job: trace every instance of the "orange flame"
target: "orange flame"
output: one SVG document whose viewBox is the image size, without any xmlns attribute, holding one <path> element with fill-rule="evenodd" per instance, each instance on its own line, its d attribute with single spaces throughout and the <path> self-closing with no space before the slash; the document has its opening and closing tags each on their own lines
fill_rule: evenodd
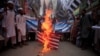
<svg viewBox="0 0 100 56">
<path fill-rule="evenodd" d="M 50 47 L 48 47 L 50 41 L 49 40 L 51 36 L 52 31 L 53 33 L 52 21 L 50 17 L 51 17 L 51 15 L 52 11 L 50 9 L 46 9 L 46 12 L 44 18 L 44 22 L 43 22 L 41 27 L 43 31 L 43 35 L 40 37 L 42 37 L 44 41 L 42 42 L 44 42 L 43 45 L 44 43 L 43 48 L 42 52 L 46 52 L 50 50 Z"/>
</svg>

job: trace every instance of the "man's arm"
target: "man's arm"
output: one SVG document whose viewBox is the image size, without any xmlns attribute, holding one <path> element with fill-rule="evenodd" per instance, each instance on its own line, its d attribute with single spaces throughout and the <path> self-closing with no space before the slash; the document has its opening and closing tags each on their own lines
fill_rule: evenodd
<svg viewBox="0 0 100 56">
<path fill-rule="evenodd" d="M 37 19 L 34 17 L 29 16 L 25 15 L 24 18 L 25 16 L 26 20 L 32 19 L 33 20 Z"/>
</svg>

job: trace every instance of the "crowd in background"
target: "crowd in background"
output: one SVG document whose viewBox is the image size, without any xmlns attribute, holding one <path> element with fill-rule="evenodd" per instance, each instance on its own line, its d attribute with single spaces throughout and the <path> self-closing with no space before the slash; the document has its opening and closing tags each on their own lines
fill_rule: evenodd
<svg viewBox="0 0 100 56">
<path fill-rule="evenodd" d="M 100 16 L 100 8 L 95 9 L 97 10 L 86 11 L 85 9 L 81 11 L 81 12 L 77 17 L 73 17 L 74 21 L 71 28 L 70 33 L 67 33 L 67 34 L 68 36 L 64 36 L 64 40 L 67 39 L 69 39 L 72 43 L 77 45 L 77 46 L 82 48 L 82 50 L 84 50 L 91 47 L 94 48 L 95 48 L 100 51 L 100 35 L 99 37 L 100 33 L 100 29 L 95 29 L 92 27 L 96 25 L 100 27 L 100 18 L 99 20 Z M 25 13 L 24 13 L 22 8 L 18 8 L 17 15 L 14 10 L 14 6 L 12 2 L 10 1 L 9 0 L 6 7 L 5 5 L 3 12 L 1 8 L 0 13 L 0 21 L 2 21 L 2 25 L 1 23 L 0 28 L 1 29 L 3 30 L 0 30 L 0 35 L 3 35 L 4 39 L 4 47 L 7 47 L 8 45 L 9 39 L 10 41 L 10 43 L 12 48 L 16 48 L 16 44 L 21 47 L 24 45 L 27 45 L 26 40 L 26 34 L 25 17 L 26 19 Z M 64 34 L 65 35 L 66 35 L 66 33 Z M 17 42 L 16 40 L 17 38 Z"/>
<path fill-rule="evenodd" d="M 72 25 L 70 33 L 70 38 L 71 42 L 75 44 L 83 50 L 90 48 L 92 48 L 99 51 L 100 53 L 100 27 L 99 29 L 100 25 L 100 18 L 99 20 L 100 16 L 100 8 L 99 7 L 94 10 L 88 11 L 85 10 L 85 9 L 81 11 L 80 15 L 79 15 L 76 17 L 74 17 L 74 23 Z M 94 28 L 93 26 L 97 26 L 99 28 Z"/>
</svg>

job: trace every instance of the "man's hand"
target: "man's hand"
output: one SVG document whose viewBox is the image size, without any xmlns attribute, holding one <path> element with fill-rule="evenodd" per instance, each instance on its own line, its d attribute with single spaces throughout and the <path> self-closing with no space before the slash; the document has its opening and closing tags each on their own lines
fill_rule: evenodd
<svg viewBox="0 0 100 56">
<path fill-rule="evenodd" d="M 91 30 L 93 28 L 90 26 L 86 28 L 89 30 Z"/>
</svg>

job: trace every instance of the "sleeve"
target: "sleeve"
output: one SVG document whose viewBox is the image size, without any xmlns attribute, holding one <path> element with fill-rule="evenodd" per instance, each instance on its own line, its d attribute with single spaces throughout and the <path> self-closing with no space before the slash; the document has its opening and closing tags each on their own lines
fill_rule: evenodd
<svg viewBox="0 0 100 56">
<path fill-rule="evenodd" d="M 26 16 L 24 16 L 26 20 L 33 19 L 33 20 L 37 18 L 33 17 L 25 15 Z"/>
</svg>

